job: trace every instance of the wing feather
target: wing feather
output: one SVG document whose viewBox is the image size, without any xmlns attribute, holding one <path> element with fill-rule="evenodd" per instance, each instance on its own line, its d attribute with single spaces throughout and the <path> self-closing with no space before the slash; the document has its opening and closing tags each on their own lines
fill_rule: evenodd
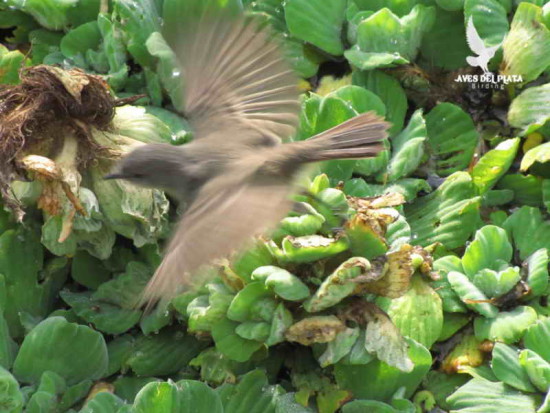
<svg viewBox="0 0 550 413">
<path fill-rule="evenodd" d="M 293 134 L 297 125 L 300 108 L 297 76 L 286 62 L 276 39 L 267 25 L 262 26 L 250 17 L 229 15 L 221 8 L 205 7 L 198 17 L 192 13 L 200 5 L 189 5 L 189 17 L 184 20 L 172 45 L 180 64 L 184 82 L 184 110 L 195 130 L 195 137 L 224 140 L 229 136 L 236 141 L 241 135 L 249 138 L 255 134 L 241 133 L 245 129 L 257 130 L 258 142 L 265 142 L 260 135 L 268 135 L 278 142 Z"/>
<path fill-rule="evenodd" d="M 205 186 L 188 211 L 184 214 L 166 251 L 164 258 L 144 292 L 139 305 L 147 304 L 149 309 L 159 299 L 170 299 L 184 288 L 193 284 L 193 278 L 202 266 L 210 263 L 215 259 L 226 257 L 238 249 L 255 235 L 259 235 L 279 222 L 286 214 L 291 207 L 289 196 L 292 187 L 286 182 L 280 182 L 276 179 L 261 178 L 253 177 L 229 181 L 221 176 Z"/>
</svg>

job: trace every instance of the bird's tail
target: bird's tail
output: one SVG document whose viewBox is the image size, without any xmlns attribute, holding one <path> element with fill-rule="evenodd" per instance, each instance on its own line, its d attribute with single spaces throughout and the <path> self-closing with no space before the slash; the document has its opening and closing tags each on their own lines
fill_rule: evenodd
<svg viewBox="0 0 550 413">
<path fill-rule="evenodd" d="M 391 126 L 384 119 L 373 112 L 369 112 L 357 116 L 345 122 L 319 134 L 306 141 L 299 142 L 303 150 L 304 161 L 309 162 L 314 162 L 335 159 L 354 159 L 374 156 L 384 149 L 382 141 L 388 137 L 387 129 Z"/>
</svg>

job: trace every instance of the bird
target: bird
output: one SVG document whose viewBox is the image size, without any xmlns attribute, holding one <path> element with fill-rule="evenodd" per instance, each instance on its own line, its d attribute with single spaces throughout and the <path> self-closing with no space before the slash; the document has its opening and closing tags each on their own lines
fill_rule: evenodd
<svg viewBox="0 0 550 413">
<path fill-rule="evenodd" d="M 199 270 L 216 260 L 228 257 L 256 236 L 264 234 L 275 226 L 292 208 L 291 196 L 298 191 L 296 179 L 305 164 L 334 159 L 354 159 L 376 156 L 382 149 L 390 123 L 373 112 L 364 113 L 306 140 L 283 143 L 296 132 L 301 108 L 298 77 L 285 58 L 280 42 L 267 24 L 244 14 L 226 14 L 222 8 L 198 7 L 194 0 L 185 3 L 194 7 L 194 16 L 181 24 L 177 34 L 166 38 L 178 61 L 182 79 L 183 112 L 194 130 L 194 140 L 181 146 L 159 143 L 142 145 L 123 157 L 105 179 L 124 179 L 141 186 L 162 189 L 186 205 L 173 234 L 166 247 L 160 264 L 142 293 L 137 307 L 151 308 L 160 300 L 169 300 L 190 286 Z"/>
<path fill-rule="evenodd" d="M 474 67 L 478 66 L 483 70 L 484 74 L 490 73 L 488 69 L 488 64 L 502 44 L 502 42 L 495 46 L 489 47 L 486 46 L 483 40 L 479 35 L 475 27 L 472 16 L 469 17 L 467 25 L 466 36 L 468 45 L 472 51 L 479 56 L 467 56 L 466 59 L 468 64 Z"/>
</svg>

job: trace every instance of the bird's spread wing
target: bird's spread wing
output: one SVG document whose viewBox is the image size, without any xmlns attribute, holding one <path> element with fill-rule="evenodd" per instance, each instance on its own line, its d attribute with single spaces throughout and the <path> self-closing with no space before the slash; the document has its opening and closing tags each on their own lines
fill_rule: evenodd
<svg viewBox="0 0 550 413">
<path fill-rule="evenodd" d="M 261 26 L 251 18 L 240 15 L 235 16 L 224 12 L 223 8 L 198 7 L 195 1 L 189 1 L 189 17 L 183 20 L 177 35 L 173 37 L 172 46 L 180 63 L 184 86 L 184 109 L 192 124 L 197 138 L 226 139 L 239 140 L 239 131 L 245 131 L 244 136 L 251 137 L 246 131 L 252 129 L 277 141 L 287 138 L 296 128 L 300 107 L 299 103 L 298 78 L 284 59 L 277 41 L 266 25 Z M 213 2 L 205 0 L 205 4 Z"/>
<path fill-rule="evenodd" d="M 473 22 L 473 18 L 470 16 L 467 24 L 466 35 L 467 42 L 471 50 L 476 54 L 481 55 L 485 53 L 486 49 L 485 44 L 483 40 L 479 35 L 475 27 Z"/>
<path fill-rule="evenodd" d="M 158 268 L 143 294 L 140 305 L 146 304 L 150 307 L 159 299 L 169 299 L 179 293 L 180 287 L 192 285 L 192 277 L 202 265 L 209 264 L 215 259 L 226 257 L 241 247 L 248 240 L 275 225 L 282 219 L 291 207 L 289 194 L 292 189 L 288 183 L 250 175 L 242 178 L 233 178 L 229 172 L 227 177 L 216 178 L 205 186 L 187 212 L 183 216 L 173 237 L 166 250 L 164 260 Z"/>
</svg>

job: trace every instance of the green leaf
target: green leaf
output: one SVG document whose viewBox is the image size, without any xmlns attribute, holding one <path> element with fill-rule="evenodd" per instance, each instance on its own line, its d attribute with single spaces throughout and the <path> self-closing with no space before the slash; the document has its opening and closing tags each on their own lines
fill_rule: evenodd
<svg viewBox="0 0 550 413">
<path fill-rule="evenodd" d="M 489 318 L 479 317 L 475 319 L 474 324 L 475 336 L 480 340 L 500 341 L 507 344 L 513 344 L 520 340 L 527 329 L 530 325 L 535 323 L 537 319 L 537 315 L 535 311 L 532 307 L 524 306 L 519 306 L 512 310 L 507 312 L 501 311 L 495 318 Z"/>
<path fill-rule="evenodd" d="M 295 263 L 306 263 L 333 256 L 347 249 L 349 243 L 343 238 L 338 239 L 328 238 L 316 235 L 301 237 L 285 237 L 282 242 L 284 260 Z"/>
<path fill-rule="evenodd" d="M 142 388 L 147 384 L 156 381 L 161 381 L 153 377 L 137 377 L 123 376 L 116 379 L 113 384 L 115 385 L 115 394 L 123 400 L 129 403 L 133 403 L 137 395 Z"/>
<path fill-rule="evenodd" d="M 422 56 L 431 66 L 435 66 L 447 70 L 454 70 L 466 65 L 466 57 L 472 53 L 466 41 L 466 37 L 464 21 L 464 14 L 460 11 L 446 11 L 436 7 L 436 13 L 435 20 L 438 24 L 434 24 L 430 30 L 425 33 L 420 50 Z"/>
<path fill-rule="evenodd" d="M 322 56 L 305 43 L 290 36 L 285 38 L 285 40 L 282 46 L 285 56 L 296 73 L 303 78 L 309 78 L 315 75 L 318 71 L 320 64 L 323 60 Z"/>
<path fill-rule="evenodd" d="M 406 17 L 400 18 L 385 7 L 364 19 L 357 27 L 357 45 L 345 52 L 346 58 L 354 65 L 362 70 L 367 70 L 404 64 L 414 59 L 420 45 L 423 33 L 430 29 L 435 19 L 435 9 L 417 4 Z"/>
<path fill-rule="evenodd" d="M 285 16 L 288 29 L 293 36 L 306 42 L 310 43 L 327 52 L 334 55 L 341 55 L 343 52 L 343 46 L 341 40 L 341 32 L 344 19 L 344 15 L 346 4 L 346 0 L 289 0 L 284 3 Z"/>
<path fill-rule="evenodd" d="M 257 281 L 247 285 L 235 295 L 227 311 L 227 315 L 231 320 L 243 322 L 249 320 L 251 314 L 252 306 L 257 302 L 263 299 L 263 298 L 271 296 L 271 292 L 265 285 L 263 282 Z"/>
<path fill-rule="evenodd" d="M 63 36 L 62 33 L 58 33 L 43 29 L 37 29 L 29 32 L 29 39 L 31 42 L 31 46 L 33 50 L 32 59 L 32 63 L 36 65 L 43 63 L 46 57 L 59 52 L 59 45 Z M 63 59 L 63 56 L 60 52 L 59 54 Z"/>
<path fill-rule="evenodd" d="M 194 380 L 181 380 L 176 383 L 172 382 L 152 382 L 145 385 L 136 396 L 134 407 L 135 413 L 162 412 L 174 412 L 189 413 L 193 412 L 202 413 L 220 413 L 224 412 L 221 400 L 217 392 L 216 392 L 205 384 Z"/>
<path fill-rule="evenodd" d="M 26 411 L 54 411 L 57 403 L 56 399 L 56 395 L 48 392 L 39 390 L 32 394 L 26 405 Z"/>
<path fill-rule="evenodd" d="M 538 129 L 545 124 L 550 117 L 550 83 L 540 86 L 536 86 L 525 89 L 521 94 L 514 99 L 510 105 L 507 116 L 510 125 L 517 128 L 521 128 L 524 135 L 528 134 Z M 524 165 L 526 161 L 522 161 L 522 169 Z M 550 38 L 548 43 L 550 45 Z"/>
<path fill-rule="evenodd" d="M 352 85 L 346 85 L 328 94 L 324 99 L 335 98 L 339 98 L 354 109 L 358 113 L 364 113 L 372 111 L 383 117 L 386 113 L 386 107 L 384 101 L 374 92 L 358 86 Z M 319 116 L 322 118 L 318 120 L 318 133 L 327 129 L 332 126 L 327 125 L 322 117 L 323 113 L 323 104 L 322 102 Z"/>
<path fill-rule="evenodd" d="M 543 221 L 542 215 L 540 209 L 527 206 L 523 206 L 507 218 L 503 225 L 517 250 L 519 250 L 519 256 L 521 260 L 525 260 L 538 249 L 543 248 L 550 249 L 550 223 L 547 221 Z"/>
<path fill-rule="evenodd" d="M 211 333 L 216 345 L 218 351 L 232 360 L 243 362 L 249 360 L 253 353 L 262 347 L 262 343 L 255 341 L 245 339 L 236 334 L 235 330 L 240 323 L 224 318 L 213 325 Z"/>
<path fill-rule="evenodd" d="M 128 334 L 118 336 L 107 344 L 108 355 L 109 361 L 106 376 L 110 376 L 126 368 L 126 362 L 128 358 L 132 353 L 134 347 L 135 341 L 134 337 Z"/>
<path fill-rule="evenodd" d="M 31 15 L 43 26 L 52 30 L 58 30 L 66 28 L 69 22 L 68 17 L 68 12 L 77 5 L 78 0 L 64 0 L 60 1 L 56 0 L 28 0 L 26 1 L 15 1 L 16 5 L 23 11 Z"/>
<path fill-rule="evenodd" d="M 398 135 L 392 139 L 392 156 L 387 169 L 387 181 L 392 182 L 400 178 L 408 176 L 417 169 L 421 162 L 424 155 L 424 142 L 427 136 L 426 124 L 422 115 L 422 110 L 420 109 L 414 112 L 406 128 Z"/>
<path fill-rule="evenodd" d="M 186 408 L 177 410 L 181 412 L 198 413 L 221 413 L 224 411 L 221 400 L 217 393 L 211 388 L 204 383 L 194 380 L 181 380 L 176 383 L 181 400 Z"/>
<path fill-rule="evenodd" d="M 277 399 L 282 392 L 277 387 L 268 385 L 268 381 L 264 371 L 256 369 L 243 376 L 238 384 L 233 387 L 231 395 L 228 399 L 224 401 L 224 413 L 245 413 L 256 412 L 275 413 L 275 408 Z"/>
<path fill-rule="evenodd" d="M 542 178 L 531 175 L 511 174 L 507 174 L 502 178 L 498 184 L 498 188 L 512 190 L 514 193 L 514 201 L 519 204 L 534 206 L 542 206 Z"/>
<path fill-rule="evenodd" d="M 537 146 L 529 150 L 524 156 L 521 162 L 520 170 L 525 172 L 532 166 L 538 166 L 538 164 L 544 164 L 550 160 L 550 144 L 548 142 Z"/>
<path fill-rule="evenodd" d="M 28 313 L 36 317 L 43 318 L 49 313 L 56 293 L 62 285 L 56 277 L 46 278 L 42 283 L 38 285 L 38 272 L 43 269 L 43 249 L 35 231 L 29 227 L 25 228 L 21 226 L 16 230 L 7 230 L 0 237 L 0 274 L 4 274 L 7 294 L 3 308 L 5 318 L 8 323 L 11 336 L 16 338 L 22 335 L 22 328 L 19 317 L 19 313 Z"/>
<path fill-rule="evenodd" d="M 11 9 L 3 9 L 0 13 L 0 27 L 3 29 L 10 29 L 11 33 L 6 38 L 6 42 L 14 44 L 21 44 L 29 41 L 29 32 L 39 27 L 38 23 L 29 15 L 19 10 Z"/>
<path fill-rule="evenodd" d="M 509 26 L 506 9 L 501 4 L 498 0 L 465 0 L 464 5 L 464 10 L 465 24 L 467 25 L 470 18 L 472 18 L 476 30 L 486 46 L 489 47 L 499 45 L 504 39 L 509 30 Z"/>
<path fill-rule="evenodd" d="M 193 299 L 186 307 L 185 313 L 188 315 L 188 327 L 190 331 L 210 331 L 213 324 L 226 314 L 229 307 L 234 297 L 234 293 L 229 290 L 222 282 L 212 282 L 207 285 L 209 295 L 201 295 Z"/>
<path fill-rule="evenodd" d="M 335 305 L 353 292 L 357 286 L 353 281 L 354 278 L 370 270 L 371 266 L 368 260 L 360 257 L 354 257 L 345 261 L 331 274 L 325 279 L 313 296 L 304 302 L 303 306 L 306 311 L 311 312 L 318 312 Z"/>
<path fill-rule="evenodd" d="M 514 197 L 514 191 L 507 189 L 501 190 L 490 190 L 482 195 L 482 207 L 492 207 L 504 205 L 509 203 L 513 201 Z M 505 220 L 507 216 L 504 211 L 496 211 L 491 214 L 491 222 L 496 225 L 500 226 L 501 223 Z M 497 219 L 502 217 L 503 219 Z"/>
<path fill-rule="evenodd" d="M 267 287 L 271 288 L 275 294 L 288 301 L 300 301 L 310 296 L 309 289 L 299 278 L 287 271 L 281 268 L 273 266 L 264 266 L 256 269 L 252 274 L 251 278 L 254 280 L 263 281 Z"/>
<path fill-rule="evenodd" d="M 549 211 L 550 213 L 550 179 L 544 179 L 543 182 L 542 186 L 543 198 L 543 202 L 548 212 Z"/>
<path fill-rule="evenodd" d="M 152 33 L 160 31 L 161 23 L 160 17 L 156 7 L 156 2 L 153 0 L 144 0 L 137 3 L 130 0 L 117 0 L 114 4 L 114 13 L 119 16 L 121 21 L 120 28 L 126 35 L 127 45 L 127 49 L 137 63 L 143 66 L 151 66 L 153 61 L 151 56 L 147 50 L 146 41 Z"/>
<path fill-rule="evenodd" d="M 447 279 L 448 273 L 454 271 L 461 273 L 465 273 L 463 269 L 461 259 L 455 256 L 446 256 L 434 261 L 433 268 L 442 278 L 432 283 L 436 291 L 442 299 L 443 305 L 443 310 L 447 312 L 466 312 L 466 308 L 456 293 L 455 293 Z"/>
<path fill-rule="evenodd" d="M 550 349 L 547 344 L 550 339 L 550 318 L 545 317 L 540 319 L 535 323 L 529 326 L 524 336 L 524 344 L 525 348 L 532 350 L 548 362 L 550 362 Z"/>
<path fill-rule="evenodd" d="M 474 240 L 467 247 L 462 259 L 462 265 L 467 276 L 471 279 L 475 274 L 484 269 L 501 270 L 503 263 L 507 264 L 511 261 L 513 254 L 513 248 L 509 241 L 505 230 L 496 226 L 488 225 L 477 231 Z"/>
<path fill-rule="evenodd" d="M 547 392 L 550 386 L 550 364 L 537 354 L 529 349 L 524 349 L 519 354 L 519 363 L 525 370 L 531 382 L 540 392 Z"/>
<path fill-rule="evenodd" d="M 283 303 L 279 303 L 277 307 L 273 316 L 269 337 L 265 341 L 265 345 L 272 346 L 279 343 L 284 341 L 285 337 L 284 336 L 285 331 L 293 324 L 293 317 L 291 312 L 284 307 Z"/>
<path fill-rule="evenodd" d="M 502 47 L 504 52 L 501 73 L 504 75 L 514 75 L 522 77 L 522 82 L 529 82 L 537 78 L 550 64 L 550 30 L 541 22 L 542 18 L 542 9 L 536 5 L 525 2 L 519 4 L 512 21 L 510 31 L 506 37 Z"/>
<path fill-rule="evenodd" d="M 268 266 L 274 264 L 274 258 L 265 242 L 258 242 L 250 248 L 242 252 L 235 257 L 231 265 L 232 268 L 236 274 L 247 282 L 251 282 L 251 275 L 256 268 L 263 266 Z"/>
<path fill-rule="evenodd" d="M 127 264 L 125 273 L 119 275 L 115 278 L 102 284 L 93 294 L 94 299 L 119 306 L 126 309 L 134 309 L 135 304 L 139 300 L 141 292 L 149 280 L 152 274 L 151 269 L 146 265 L 140 262 L 132 261 Z"/>
<path fill-rule="evenodd" d="M 127 359 L 125 364 L 132 369 L 134 373 L 140 376 L 144 376 L 167 375 L 178 371 L 186 366 L 192 358 L 196 357 L 206 344 L 187 334 L 179 328 L 162 329 L 158 334 L 154 334 L 147 336 L 140 336 L 135 342 L 132 353 Z"/>
<path fill-rule="evenodd" d="M 496 317 L 498 313 L 498 309 L 493 305 L 488 302 L 488 299 L 483 292 L 472 283 L 466 275 L 455 271 L 448 272 L 447 278 L 453 289 L 464 303 L 470 308 L 488 318 L 492 318 Z"/>
<path fill-rule="evenodd" d="M 28 62 L 24 55 L 20 51 L 16 50 L 11 51 L 4 46 L 5 45 L 0 45 L 0 84 L 12 84 L 14 85 L 20 83 L 19 76 L 19 70 L 26 66 Z"/>
<path fill-rule="evenodd" d="M 100 12 L 101 0 L 78 0 L 77 6 L 70 9 L 67 11 L 68 17 L 71 27 L 77 27 L 85 23 L 96 20 L 97 17 Z"/>
<path fill-rule="evenodd" d="M 77 251 L 71 262 L 71 277 L 80 284 L 90 289 L 96 289 L 103 283 L 110 279 L 111 274 L 103 264 L 101 261 L 84 251 Z"/>
<path fill-rule="evenodd" d="M 177 59 L 173 51 L 163 38 L 161 34 L 153 31 L 145 43 L 148 53 L 158 59 L 156 67 L 156 72 L 159 77 L 160 82 L 164 89 L 169 95 L 172 102 L 176 109 L 183 110 L 183 104 L 182 79 L 179 73 Z"/>
<path fill-rule="evenodd" d="M 369 71 L 354 71 L 352 74 L 352 83 L 365 88 L 376 94 L 382 101 L 386 108 L 386 113 L 385 117 L 392 125 L 389 130 L 390 135 L 393 135 L 402 129 L 404 122 L 408 106 L 407 97 L 404 90 L 397 79 L 379 70 L 371 70 Z"/>
<path fill-rule="evenodd" d="M 126 62 L 127 57 L 126 48 L 122 40 L 123 36 L 122 29 L 113 22 L 111 16 L 104 14 L 99 14 L 98 19 L 98 23 L 99 29 L 103 38 L 103 52 L 109 66 L 109 70 L 106 79 L 111 87 L 117 90 L 121 89 L 126 83 L 128 76 L 129 68 Z"/>
<path fill-rule="evenodd" d="M 454 313 L 446 313 L 444 317 L 442 329 L 437 341 L 445 341 L 450 338 L 461 329 L 470 322 L 470 318 L 468 315 L 456 312 Z"/>
<path fill-rule="evenodd" d="M 2 301 L 0 298 L 0 367 L 11 368 L 16 356 L 18 349 L 17 345 L 10 336 L 9 331 L 8 325 L 2 313 Z M 0 275 L 0 290 L 3 288 L 1 284 L 3 284 L 3 276 Z"/>
<path fill-rule="evenodd" d="M 484 379 L 474 378 L 467 383 L 446 399 L 452 411 L 474 412 L 491 411 L 497 411 L 500 413 L 516 413 L 518 412 L 533 413 L 537 410 L 538 400 L 531 395 L 527 395 L 512 388 L 501 382 L 492 382 Z"/>
<path fill-rule="evenodd" d="M 136 396 L 136 399 L 134 405 L 134 409 L 136 412 L 143 413 L 154 411 L 180 411 L 183 407 L 180 400 L 180 395 L 178 391 L 178 386 L 172 382 L 151 382 L 144 386 Z"/>
<path fill-rule="evenodd" d="M 127 331 L 138 323 L 141 315 L 140 310 L 125 309 L 118 306 L 94 299 L 93 295 L 89 292 L 79 293 L 74 293 L 67 291 L 62 291 L 60 294 L 62 299 L 69 305 L 79 317 L 92 324 L 100 331 L 110 334 L 120 334 Z"/>
<path fill-rule="evenodd" d="M 390 300 L 383 300 L 382 309 L 387 312 L 393 322 L 402 334 L 411 338 L 428 348 L 432 346 L 438 338 L 441 333 L 443 324 L 443 318 L 442 301 L 438 294 L 419 276 L 413 276 L 411 280 L 411 287 L 407 293 L 401 297 Z"/>
<path fill-rule="evenodd" d="M 351 219 L 347 223 L 345 231 L 350 245 L 350 249 L 353 255 L 364 257 L 368 259 L 373 259 L 386 253 L 389 248 L 383 234 L 378 226 L 372 222 L 367 215 L 357 214 Z"/>
<path fill-rule="evenodd" d="M 100 379 L 107 369 L 107 348 L 103 336 L 89 327 L 70 323 L 61 317 L 50 317 L 38 324 L 25 338 L 15 361 L 13 371 L 20 381 L 31 383 L 37 383 L 43 372 L 48 371 L 56 372 L 66 380 L 68 384 L 74 384 L 87 379 Z"/>
<path fill-rule="evenodd" d="M 502 296 L 513 289 L 521 279 L 520 272 L 518 267 L 509 267 L 497 272 L 490 269 L 484 269 L 478 272 L 473 278 L 473 283 L 482 290 L 485 295 L 490 298 L 494 298 Z"/>
<path fill-rule="evenodd" d="M 23 395 L 19 389 L 19 385 L 15 378 L 11 375 L 9 371 L 0 366 L 0 405 L 4 411 L 12 413 L 18 413 L 22 412 L 24 402 Z"/>
<path fill-rule="evenodd" d="M 467 374 L 448 374 L 440 372 L 436 370 L 431 370 L 424 379 L 423 383 L 423 387 L 431 393 L 435 399 L 439 407 L 448 411 L 450 408 L 446 402 L 447 397 L 462 385 L 471 379 Z"/>
<path fill-rule="evenodd" d="M 284 234 L 295 236 L 306 236 L 315 234 L 320 230 L 325 222 L 325 217 L 316 211 L 312 206 L 304 202 L 301 204 L 308 213 L 294 213 L 292 212 L 279 223 L 280 229 Z"/>
<path fill-rule="evenodd" d="M 391 406 L 385 403 L 379 401 L 371 400 L 355 400 L 345 404 L 342 409 L 342 413 L 360 413 L 364 412 L 381 413 L 394 413 L 398 411 Z"/>
<path fill-rule="evenodd" d="M 111 393 L 103 391 L 96 393 L 94 397 L 86 403 L 82 410 L 80 410 L 80 413 L 87 413 L 104 412 L 108 413 L 115 412 L 123 412 L 124 401 L 115 395 Z"/>
<path fill-rule="evenodd" d="M 414 367 L 410 373 L 404 373 L 396 368 L 392 367 L 381 361 L 375 360 L 365 365 L 345 365 L 339 362 L 335 366 L 335 375 L 337 383 L 341 388 L 350 390 L 356 398 L 386 401 L 390 400 L 393 395 L 399 388 L 404 387 L 405 391 L 404 397 L 410 397 L 419 385 L 422 379 L 428 371 L 432 363 L 432 358 L 428 350 L 420 344 L 410 339 L 405 339 L 409 345 L 408 357 L 412 360 Z M 365 383 L 369 384 L 367 387 Z"/>
<path fill-rule="evenodd" d="M 520 142 L 520 138 L 516 138 L 506 140 L 500 143 L 493 149 L 486 153 L 475 165 L 471 172 L 473 182 L 478 188 L 480 194 L 484 194 L 495 185 L 498 180 L 507 172 L 515 158 Z"/>
<path fill-rule="evenodd" d="M 265 342 L 269 338 L 271 325 L 265 322 L 246 321 L 236 327 L 235 331 L 239 336 L 248 340 L 253 340 L 261 342 Z"/>
<path fill-rule="evenodd" d="M 439 242 L 449 249 L 461 247 L 478 226 L 480 198 L 476 196 L 477 191 L 471 179 L 470 175 L 464 172 L 458 172 L 449 177 L 445 181 L 438 189 L 424 197 L 417 199 L 410 204 L 405 206 L 405 216 L 410 224 L 414 243 L 424 246 Z"/>
<path fill-rule="evenodd" d="M 525 392 L 534 392 L 537 390 L 532 386 L 527 373 L 521 365 L 519 359 L 519 350 L 515 348 L 502 343 L 495 343 L 492 354 L 492 361 L 491 363 L 493 372 L 498 379 L 508 385 Z"/>
<path fill-rule="evenodd" d="M 534 297 L 545 294 L 548 288 L 549 282 L 549 274 L 548 265 L 549 261 L 548 250 L 545 248 L 541 248 L 528 257 L 525 262 L 527 266 L 527 276 L 526 281 L 531 289 L 530 294 Z"/>
<path fill-rule="evenodd" d="M 328 343 L 326 349 L 318 358 L 319 363 L 323 368 L 338 362 L 350 352 L 358 339 L 361 341 L 360 345 L 364 348 L 364 337 L 360 338 L 360 332 L 359 328 L 346 328 L 345 330 L 337 334 L 334 340 Z"/>
<path fill-rule="evenodd" d="M 374 355 L 370 353 L 366 350 L 365 344 L 365 340 L 366 332 L 363 330 L 359 330 L 359 335 L 357 339 L 350 350 L 349 353 L 344 356 L 340 363 L 344 365 L 365 365 L 375 359 Z M 331 345 L 329 342 L 329 346 Z"/>
<path fill-rule="evenodd" d="M 91 21 L 75 28 L 71 30 L 61 39 L 60 46 L 60 50 L 66 57 L 73 58 L 80 56 L 84 57 L 86 53 L 89 49 L 94 50 L 98 48 L 102 39 L 97 21 Z"/>
<path fill-rule="evenodd" d="M 459 170 L 465 169 L 469 164 L 471 160 L 478 142 L 479 135 L 470 116 L 459 107 L 451 103 L 440 103 L 426 115 L 426 124 L 428 135 L 428 145 L 433 153 L 438 159 L 436 159 L 436 172 L 440 175 L 447 176 Z"/>
</svg>

